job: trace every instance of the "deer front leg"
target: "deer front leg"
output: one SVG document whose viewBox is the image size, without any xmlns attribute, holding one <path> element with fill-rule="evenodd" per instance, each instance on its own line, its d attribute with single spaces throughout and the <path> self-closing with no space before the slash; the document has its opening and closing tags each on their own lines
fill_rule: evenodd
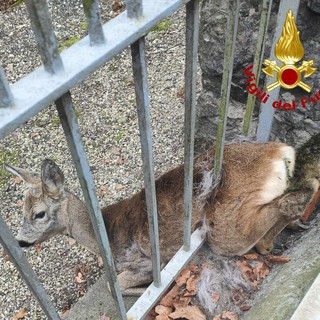
<svg viewBox="0 0 320 320">
<path fill-rule="evenodd" d="M 151 259 L 145 256 L 141 257 L 136 257 L 133 261 L 130 259 L 126 261 L 122 261 L 118 266 L 118 270 L 121 272 L 117 276 L 122 294 L 128 296 L 139 296 L 146 290 L 146 286 L 150 284 L 153 280 L 152 275 L 152 264 Z"/>
<path fill-rule="evenodd" d="M 150 284 L 152 281 L 152 275 L 150 271 L 148 274 L 142 274 L 138 271 L 137 271 L 128 270 L 124 271 L 118 275 L 118 279 L 121 291 L 123 295 L 128 296 L 139 296 L 143 294 L 146 289 L 146 285 Z"/>
<path fill-rule="evenodd" d="M 279 218 L 277 221 L 261 239 L 256 243 L 255 247 L 258 252 L 262 254 L 268 254 L 273 247 L 273 242 L 275 237 L 291 222 L 296 220 L 302 216 L 304 211 L 314 192 L 314 191 L 306 189 L 300 191 L 288 193 L 277 199 L 278 206 L 274 206 L 274 202 L 270 210 L 279 210 Z"/>
</svg>

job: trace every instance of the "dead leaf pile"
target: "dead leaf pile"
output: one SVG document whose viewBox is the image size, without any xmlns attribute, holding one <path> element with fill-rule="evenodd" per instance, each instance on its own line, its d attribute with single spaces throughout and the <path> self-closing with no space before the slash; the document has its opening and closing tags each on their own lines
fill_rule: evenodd
<svg viewBox="0 0 320 320">
<path fill-rule="evenodd" d="M 242 256 L 245 258 L 237 261 L 236 264 L 241 272 L 242 276 L 251 286 L 255 287 L 261 284 L 263 280 L 268 276 L 270 270 L 274 263 L 285 263 L 291 260 L 288 257 L 269 255 L 264 256 L 257 254 L 253 253 Z"/>
<path fill-rule="evenodd" d="M 205 315 L 193 302 L 194 298 L 197 293 L 197 284 L 201 271 L 208 266 L 205 262 L 201 267 L 191 263 L 186 269 L 182 270 L 171 289 L 167 293 L 161 300 L 159 304 L 151 311 L 147 319 L 166 320 L 178 319 L 189 320 L 203 320 L 207 319 Z M 239 269 L 243 278 L 249 283 L 252 288 L 257 289 L 262 282 L 269 274 L 270 270 L 274 263 L 284 263 L 291 260 L 285 257 L 269 255 L 265 256 L 253 253 L 245 255 L 236 261 L 236 265 Z M 230 294 L 232 301 L 242 312 L 248 311 L 251 307 L 248 303 L 250 293 L 242 289 L 231 291 Z M 224 311 L 218 315 L 215 315 L 212 320 L 239 320 L 239 315 L 232 311 Z M 222 292 L 215 291 L 212 295 L 212 301 L 216 304 L 219 300 Z"/>
<path fill-rule="evenodd" d="M 206 320 L 205 314 L 196 306 L 192 302 L 192 298 L 196 295 L 197 291 L 197 282 L 199 278 L 200 271 L 198 266 L 194 264 L 190 264 L 188 268 L 182 270 L 178 277 L 176 278 L 174 286 L 170 290 L 162 299 L 158 305 L 157 305 L 154 310 L 156 314 L 155 320 L 160 320 L 183 319 L 192 320 Z"/>
</svg>

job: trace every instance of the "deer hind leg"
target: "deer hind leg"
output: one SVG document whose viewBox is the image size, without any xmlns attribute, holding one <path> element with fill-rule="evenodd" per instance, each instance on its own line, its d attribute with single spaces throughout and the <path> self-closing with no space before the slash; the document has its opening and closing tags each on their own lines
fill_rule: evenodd
<svg viewBox="0 0 320 320">
<path fill-rule="evenodd" d="M 259 253 L 264 254 L 268 254 L 273 247 L 273 242 L 275 238 L 290 222 L 294 221 L 302 216 L 305 208 L 307 205 L 314 192 L 311 190 L 300 190 L 302 191 L 292 192 L 284 195 L 277 200 L 279 206 L 275 206 L 274 202 L 270 205 L 274 208 L 270 208 L 270 210 L 279 210 L 279 218 L 277 221 L 261 239 L 256 243 L 255 247 Z M 268 210 L 268 205 L 266 207 Z"/>
</svg>

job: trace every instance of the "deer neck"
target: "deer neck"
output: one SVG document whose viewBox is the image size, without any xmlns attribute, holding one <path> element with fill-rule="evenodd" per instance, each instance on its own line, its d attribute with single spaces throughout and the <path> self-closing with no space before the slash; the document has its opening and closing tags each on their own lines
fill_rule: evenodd
<svg viewBox="0 0 320 320">
<path fill-rule="evenodd" d="M 89 213 L 83 201 L 81 200 L 75 195 L 68 191 L 66 191 L 66 195 L 67 199 L 64 210 L 63 221 L 62 223 L 65 227 L 65 234 L 73 238 L 81 245 L 85 247 L 92 252 L 99 255 L 98 245 L 94 233 L 90 218 Z"/>
</svg>

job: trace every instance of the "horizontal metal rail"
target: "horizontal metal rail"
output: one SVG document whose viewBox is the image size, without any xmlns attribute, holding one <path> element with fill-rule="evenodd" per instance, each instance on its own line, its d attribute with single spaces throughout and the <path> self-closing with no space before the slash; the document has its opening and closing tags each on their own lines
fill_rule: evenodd
<svg viewBox="0 0 320 320">
<path fill-rule="evenodd" d="M 15 106 L 11 108 L 0 108 L 0 138 L 4 137 L 62 95 L 83 80 L 113 57 L 119 52 L 138 40 L 141 36 L 145 35 L 153 25 L 165 18 L 174 12 L 182 5 L 186 4 L 188 0 L 157 1 L 149 0 L 143 0 L 143 16 L 138 19 L 129 19 L 125 11 L 113 19 L 109 21 L 103 26 L 103 30 L 106 40 L 104 44 L 92 47 L 88 36 L 61 53 L 61 59 L 64 66 L 64 71 L 58 74 L 52 75 L 48 74 L 43 67 L 41 67 L 15 83 L 11 87 Z"/>
</svg>

